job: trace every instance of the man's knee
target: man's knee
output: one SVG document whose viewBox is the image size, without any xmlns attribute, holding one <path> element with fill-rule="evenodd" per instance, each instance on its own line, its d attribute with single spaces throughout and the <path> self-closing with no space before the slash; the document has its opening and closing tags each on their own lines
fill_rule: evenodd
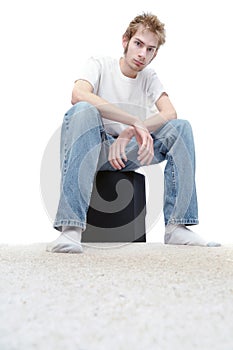
<svg viewBox="0 0 233 350">
<path fill-rule="evenodd" d="M 100 113 L 99 112 L 96 107 L 89 103 L 84 101 L 75 104 L 65 115 L 65 119 L 67 119 L 67 121 L 70 117 L 74 122 L 78 122 L 79 124 L 83 123 L 90 126 L 95 125 L 93 126 L 100 125 L 101 121 Z"/>
<path fill-rule="evenodd" d="M 87 115 L 95 114 L 99 114 L 99 113 L 96 107 L 95 107 L 91 104 L 87 102 L 83 101 L 79 102 L 78 102 L 66 113 L 69 114 L 76 115 L 89 114 Z"/>
<path fill-rule="evenodd" d="M 179 128 L 186 129 L 190 129 L 192 128 L 190 122 L 188 120 L 182 119 L 175 119 L 169 122 L 175 127 L 179 129 Z"/>
<path fill-rule="evenodd" d="M 174 127 L 174 131 L 176 130 L 175 134 L 178 133 L 177 135 L 183 135 L 192 136 L 192 127 L 189 121 L 188 120 L 180 119 L 177 119 L 173 120 L 169 123 L 173 130 Z"/>
<path fill-rule="evenodd" d="M 85 110 L 83 111 L 93 110 L 97 111 L 97 110 L 91 103 L 84 101 L 79 101 L 81 102 L 76 102 L 78 103 L 74 104 L 72 108 L 76 111 L 81 111 Z"/>
</svg>

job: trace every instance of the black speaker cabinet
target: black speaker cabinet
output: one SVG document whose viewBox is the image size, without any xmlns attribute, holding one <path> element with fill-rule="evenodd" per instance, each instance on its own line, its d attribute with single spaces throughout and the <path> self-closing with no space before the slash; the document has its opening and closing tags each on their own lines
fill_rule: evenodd
<svg viewBox="0 0 233 350">
<path fill-rule="evenodd" d="M 97 172 L 93 188 L 91 200 L 87 216 L 87 228 L 83 233 L 82 238 L 82 242 L 146 242 L 145 218 L 146 210 L 145 179 L 144 175 L 131 171 L 127 172 L 101 171 Z"/>
</svg>

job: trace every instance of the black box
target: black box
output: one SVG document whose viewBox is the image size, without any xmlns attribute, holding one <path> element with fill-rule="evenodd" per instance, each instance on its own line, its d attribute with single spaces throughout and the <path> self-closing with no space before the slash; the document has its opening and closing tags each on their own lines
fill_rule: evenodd
<svg viewBox="0 0 233 350">
<path fill-rule="evenodd" d="M 145 179 L 144 175 L 131 171 L 127 172 L 111 171 L 101 171 L 96 174 L 96 180 L 94 183 L 91 200 L 87 216 L 87 228 L 83 233 L 82 238 L 82 242 L 146 242 L 145 218 L 146 210 Z"/>
</svg>

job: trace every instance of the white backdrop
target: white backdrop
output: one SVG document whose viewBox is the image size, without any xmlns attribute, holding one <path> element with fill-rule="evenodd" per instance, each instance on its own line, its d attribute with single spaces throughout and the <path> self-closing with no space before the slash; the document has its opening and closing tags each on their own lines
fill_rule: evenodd
<svg viewBox="0 0 233 350">
<path fill-rule="evenodd" d="M 53 1 L 49 0 L 31 1 L 30 0 L 2 2 L 0 6 L 1 56 L 1 140 L 1 220 L 0 243 L 28 243 L 54 240 L 57 235 L 42 203 L 40 191 L 40 175 L 41 161 L 46 147 L 53 134 L 61 124 L 64 112 L 70 107 L 71 90 L 79 67 L 88 56 L 95 54 L 122 55 L 121 37 L 130 20 L 142 11 L 155 13 L 166 25 L 167 41 L 152 64 L 167 90 L 180 118 L 188 119 L 192 124 L 195 136 L 197 159 L 197 186 L 199 202 L 200 224 L 196 227 L 196 231 L 208 239 L 229 243 L 233 243 L 233 230 L 228 221 L 233 216 L 231 200 L 233 196 L 232 177 L 230 167 L 232 148 L 232 133 L 231 128 L 232 110 L 231 106 L 232 64 L 232 36 L 231 1 L 206 1 L 164 0 L 150 1 L 146 0 L 121 3 L 104 0 L 95 1 L 61 0 Z M 163 242 L 163 222 L 162 217 L 148 234 L 148 241 Z"/>
</svg>

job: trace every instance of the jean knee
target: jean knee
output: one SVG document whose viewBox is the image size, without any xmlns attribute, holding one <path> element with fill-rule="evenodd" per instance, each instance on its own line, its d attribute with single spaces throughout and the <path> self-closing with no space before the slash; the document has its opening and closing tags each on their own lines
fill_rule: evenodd
<svg viewBox="0 0 233 350">
<path fill-rule="evenodd" d="M 87 111 L 91 110 L 97 112 L 99 111 L 90 103 L 85 101 L 80 101 L 73 105 L 74 110 L 77 111 Z"/>
<path fill-rule="evenodd" d="M 192 134 L 192 127 L 189 121 L 184 119 L 176 119 L 171 121 L 171 125 L 178 131 L 182 133 L 185 133 Z"/>
<path fill-rule="evenodd" d="M 86 112 L 84 113 L 88 113 L 92 112 L 95 113 L 99 113 L 96 107 L 95 107 L 91 104 L 87 102 L 83 101 L 79 102 L 78 102 L 72 106 L 68 112 L 64 115 L 77 115 Z"/>
<path fill-rule="evenodd" d="M 100 125 L 101 121 L 100 113 L 99 112 L 96 107 L 89 103 L 84 101 L 83 101 L 76 103 L 65 115 L 65 119 L 69 119 L 71 118 L 74 122 L 83 123 L 90 126 L 93 125 Z"/>
</svg>

